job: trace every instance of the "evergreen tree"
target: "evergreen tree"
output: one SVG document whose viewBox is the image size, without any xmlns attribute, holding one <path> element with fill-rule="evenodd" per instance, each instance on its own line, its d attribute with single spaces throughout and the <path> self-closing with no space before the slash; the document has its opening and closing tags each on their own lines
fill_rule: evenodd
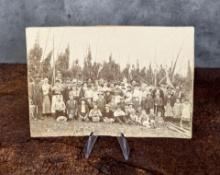
<svg viewBox="0 0 220 175">
<path fill-rule="evenodd" d="M 72 65 L 70 70 L 71 72 L 71 78 L 81 79 L 82 73 L 81 67 L 79 65 L 78 60 L 75 60 Z"/>
<path fill-rule="evenodd" d="M 28 55 L 28 59 L 29 65 L 28 69 L 29 73 L 29 78 L 33 80 L 37 79 L 35 78 L 40 78 L 41 70 L 41 62 L 40 64 L 42 53 L 42 49 L 39 44 L 40 43 L 36 42 L 35 43 L 33 47 L 30 51 Z"/>
<path fill-rule="evenodd" d="M 146 80 L 149 85 L 153 85 L 154 81 L 154 75 L 153 70 L 151 64 L 150 64 L 148 68 L 148 70 L 146 70 Z"/>
<path fill-rule="evenodd" d="M 84 80 L 90 79 L 88 78 L 94 79 L 94 77 L 92 77 L 92 55 L 91 50 L 92 49 L 88 48 L 87 54 L 85 58 L 84 59 L 83 75 L 83 77 Z"/>
<path fill-rule="evenodd" d="M 55 63 L 56 77 L 59 76 L 56 74 L 60 73 L 58 74 L 62 74 L 58 77 L 62 76 L 60 77 L 69 77 L 70 75 L 70 71 L 68 70 L 69 68 L 69 46 L 65 49 L 64 53 L 60 53 L 58 56 L 58 57 Z"/>
<path fill-rule="evenodd" d="M 51 64 L 52 52 L 53 51 L 49 52 L 45 59 L 43 60 L 41 64 L 42 64 L 42 71 L 41 74 L 42 72 L 42 77 L 45 77 L 50 78 L 51 68 Z"/>
</svg>

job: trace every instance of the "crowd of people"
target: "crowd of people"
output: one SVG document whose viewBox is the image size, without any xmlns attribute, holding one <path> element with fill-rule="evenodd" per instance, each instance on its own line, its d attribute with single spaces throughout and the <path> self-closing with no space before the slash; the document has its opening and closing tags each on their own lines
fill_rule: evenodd
<svg viewBox="0 0 220 175">
<path fill-rule="evenodd" d="M 154 86 L 141 82 L 129 81 L 125 78 L 120 82 L 109 82 L 102 79 L 96 80 L 94 81 L 90 79 L 83 82 L 76 79 L 66 81 L 62 81 L 62 79 L 56 79 L 54 84 L 50 84 L 48 78 L 43 78 L 45 79 L 29 82 L 30 112 L 31 117 L 35 120 L 42 120 L 46 118 L 51 117 L 58 121 L 63 120 L 67 121 L 74 120 L 89 122 L 119 123 L 141 125 L 150 128 L 158 128 L 165 127 L 167 121 L 179 123 L 181 127 L 183 122 L 190 123 L 191 119 L 191 106 L 190 101 L 183 92 L 183 87 L 179 86 L 173 87 L 166 85 Z"/>
</svg>

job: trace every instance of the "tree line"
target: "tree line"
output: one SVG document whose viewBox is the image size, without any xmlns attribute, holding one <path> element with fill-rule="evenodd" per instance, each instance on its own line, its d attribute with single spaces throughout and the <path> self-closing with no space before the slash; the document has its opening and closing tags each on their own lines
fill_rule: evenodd
<svg viewBox="0 0 220 175">
<path fill-rule="evenodd" d="M 174 64 L 169 67 L 161 65 L 156 68 L 152 68 L 151 64 L 140 69 L 137 61 L 137 65 L 131 64 L 133 65 L 128 64 L 123 70 L 120 66 L 113 58 L 111 54 L 102 64 L 92 60 L 92 52 L 90 48 L 86 51 L 84 59 L 83 66 L 80 66 L 78 60 L 73 61 L 72 65 L 69 65 L 70 61 L 70 50 L 68 45 L 63 52 L 59 53 L 56 57 L 53 55 L 53 51 L 49 52 L 43 60 L 42 57 L 42 47 L 36 42 L 33 47 L 28 54 L 28 73 L 30 81 L 34 81 L 37 79 L 42 79 L 47 77 L 52 84 L 57 72 L 60 72 L 64 80 L 66 79 L 70 80 L 74 79 L 85 80 L 92 79 L 90 80 L 102 79 L 113 82 L 118 81 L 122 81 L 124 77 L 129 81 L 135 80 L 137 82 L 143 82 L 149 85 L 158 86 L 156 85 L 165 84 L 169 85 L 173 87 L 180 86 L 184 86 L 188 92 L 192 87 L 192 80 L 193 76 L 189 61 L 188 64 L 186 77 L 175 72 L 175 70 L 177 59 L 176 59 Z"/>
</svg>

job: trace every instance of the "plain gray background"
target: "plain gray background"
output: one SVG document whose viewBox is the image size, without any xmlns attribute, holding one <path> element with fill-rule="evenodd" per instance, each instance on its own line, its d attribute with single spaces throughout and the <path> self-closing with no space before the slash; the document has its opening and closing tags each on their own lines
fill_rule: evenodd
<svg viewBox="0 0 220 175">
<path fill-rule="evenodd" d="M 91 25 L 134 25 L 157 26 L 195 26 L 195 44 L 196 67 L 220 67 L 220 48 L 219 50 L 220 42 L 220 0 L 0 0 L 0 63 L 26 63 L 25 27 L 34 26 L 48 26 Z"/>
</svg>

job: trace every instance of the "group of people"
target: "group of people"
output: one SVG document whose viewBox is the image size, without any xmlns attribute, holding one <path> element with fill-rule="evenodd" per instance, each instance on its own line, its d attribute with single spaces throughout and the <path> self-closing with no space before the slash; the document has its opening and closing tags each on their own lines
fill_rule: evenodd
<svg viewBox="0 0 220 175">
<path fill-rule="evenodd" d="M 123 123 L 140 125 L 151 128 L 157 128 L 164 127 L 167 120 L 175 122 L 180 122 L 181 125 L 184 120 L 189 123 L 191 119 L 191 106 L 190 102 L 183 93 L 182 87 L 176 86 L 175 88 L 170 86 L 165 85 L 156 87 L 140 82 L 133 81 L 129 82 L 125 79 L 121 82 L 109 82 L 101 79 L 94 81 L 90 79 L 84 82 L 75 79 L 63 82 L 62 79 L 57 79 L 52 87 L 47 77 L 42 80 L 37 82 L 36 81 L 30 82 L 29 86 L 30 106 L 30 115 L 36 120 L 52 116 L 58 121 L 61 120 L 78 120 L 88 122 Z"/>
</svg>

